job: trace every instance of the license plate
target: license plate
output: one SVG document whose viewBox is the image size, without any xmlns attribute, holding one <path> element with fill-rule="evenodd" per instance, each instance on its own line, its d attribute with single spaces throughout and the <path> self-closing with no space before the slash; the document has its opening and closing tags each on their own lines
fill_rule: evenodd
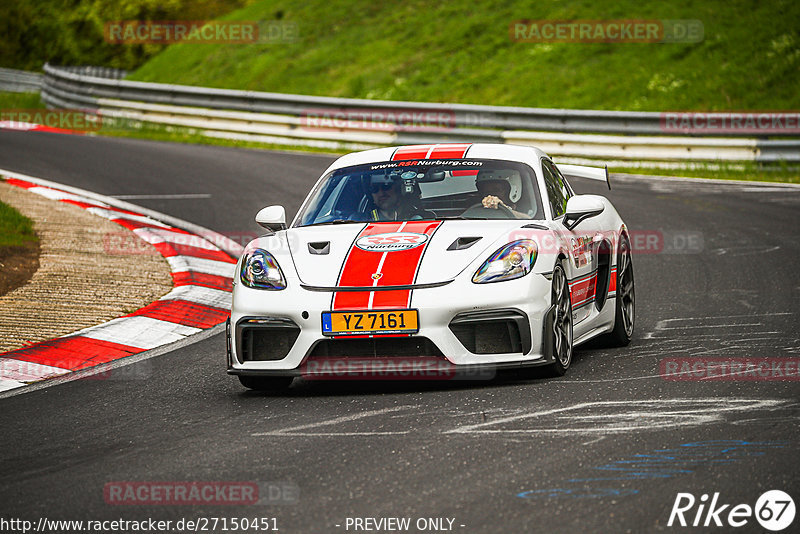
<svg viewBox="0 0 800 534">
<path fill-rule="evenodd" d="M 349 335 L 415 333 L 419 330 L 417 310 L 371 310 L 365 311 L 323 312 L 322 317 L 322 335 Z"/>
</svg>

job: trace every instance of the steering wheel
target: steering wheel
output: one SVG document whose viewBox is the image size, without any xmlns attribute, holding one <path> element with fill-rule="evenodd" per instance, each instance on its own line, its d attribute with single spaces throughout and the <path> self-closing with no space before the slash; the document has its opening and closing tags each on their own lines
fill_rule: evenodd
<svg viewBox="0 0 800 534">
<path fill-rule="evenodd" d="M 504 205 L 500 205 L 496 208 L 487 208 L 480 202 L 471 206 L 464 211 L 460 216 L 467 218 L 471 217 L 495 219 L 511 219 L 515 218 L 511 209 Z"/>
</svg>

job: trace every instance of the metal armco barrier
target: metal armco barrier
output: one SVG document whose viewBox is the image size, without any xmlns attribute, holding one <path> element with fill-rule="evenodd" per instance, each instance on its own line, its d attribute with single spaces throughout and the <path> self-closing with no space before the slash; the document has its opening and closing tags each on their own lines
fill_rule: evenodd
<svg viewBox="0 0 800 534">
<path fill-rule="evenodd" d="M 781 161 L 800 162 L 800 139 L 765 139 L 727 133 L 723 136 L 665 135 L 661 113 L 549 109 L 351 99 L 209 88 L 123 80 L 124 71 L 95 67 L 58 67 L 45 65 L 41 96 L 48 106 L 95 109 L 105 117 L 124 119 L 192 128 L 206 136 L 259 142 L 350 149 L 390 145 L 457 141 L 494 142 L 536 145 L 552 155 L 637 161 L 714 161 L 771 163 Z M 347 123 L 343 126 L 318 127 L 307 117 L 314 114 L 340 114 L 344 116 L 379 116 L 386 111 L 407 118 L 413 124 L 399 123 L 386 128 Z M 446 126 L 417 128 L 413 123 L 415 115 L 441 115 Z"/>
<path fill-rule="evenodd" d="M 0 91 L 11 92 L 39 92 L 43 82 L 43 74 L 17 70 L 12 69 L 0 68 Z"/>
</svg>

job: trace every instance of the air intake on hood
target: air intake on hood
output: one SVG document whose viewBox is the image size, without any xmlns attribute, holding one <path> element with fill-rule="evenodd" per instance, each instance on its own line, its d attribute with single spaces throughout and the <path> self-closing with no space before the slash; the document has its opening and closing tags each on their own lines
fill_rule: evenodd
<svg viewBox="0 0 800 534">
<path fill-rule="evenodd" d="M 309 253 L 315 255 L 326 255 L 330 253 L 330 241 L 323 242 L 309 242 L 308 247 Z"/>
<path fill-rule="evenodd" d="M 458 250 L 462 250 L 466 249 L 470 247 L 482 238 L 480 237 L 459 237 L 446 249 L 449 251 Z"/>
</svg>

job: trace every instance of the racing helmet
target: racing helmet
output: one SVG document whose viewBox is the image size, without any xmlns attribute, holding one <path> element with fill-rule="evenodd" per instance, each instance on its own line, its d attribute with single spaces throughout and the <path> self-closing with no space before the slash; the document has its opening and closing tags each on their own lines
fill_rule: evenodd
<svg viewBox="0 0 800 534">
<path fill-rule="evenodd" d="M 480 170 L 476 178 L 476 188 L 482 183 L 491 182 L 501 182 L 508 185 L 508 198 L 511 203 L 517 203 L 520 199 L 522 195 L 522 179 L 519 171 L 512 169 L 500 169 L 496 170 Z"/>
</svg>

